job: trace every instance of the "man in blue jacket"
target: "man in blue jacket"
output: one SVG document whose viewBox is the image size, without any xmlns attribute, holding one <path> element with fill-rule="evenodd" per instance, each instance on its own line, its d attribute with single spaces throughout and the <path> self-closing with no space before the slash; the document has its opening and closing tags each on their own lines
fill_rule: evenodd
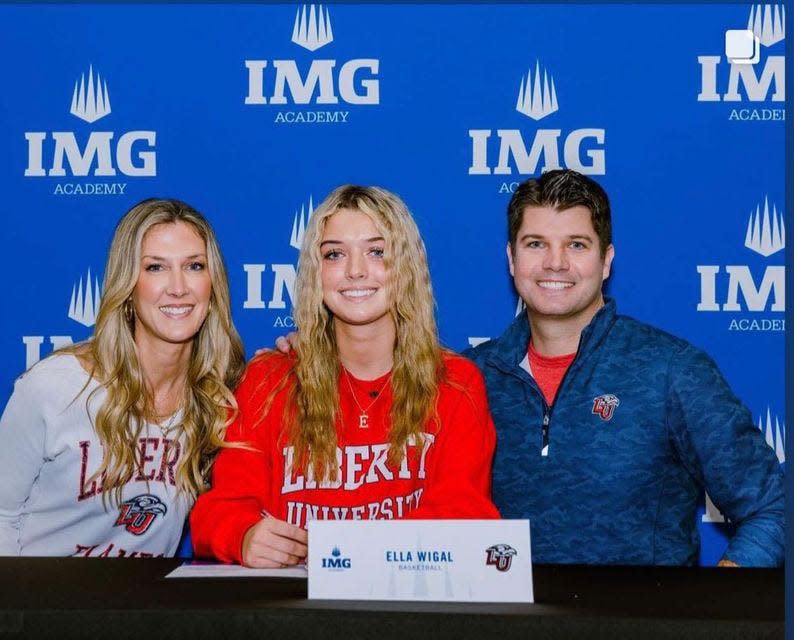
<svg viewBox="0 0 794 640">
<path fill-rule="evenodd" d="M 695 514 L 704 487 L 718 508 L 737 525 L 721 565 L 775 566 L 784 558 L 784 499 L 782 474 L 777 459 L 710 357 L 685 341 L 617 313 L 615 302 L 602 296 L 602 283 L 608 278 L 614 254 L 609 201 L 603 189 L 591 179 L 570 170 L 556 170 L 520 184 L 508 205 L 508 261 L 517 291 L 526 305 L 527 314 L 518 316 L 502 336 L 466 352 L 483 371 L 498 437 L 493 473 L 493 498 L 505 518 L 531 518 L 533 561 L 547 563 L 640 564 L 695 564 L 700 549 Z"/>
</svg>

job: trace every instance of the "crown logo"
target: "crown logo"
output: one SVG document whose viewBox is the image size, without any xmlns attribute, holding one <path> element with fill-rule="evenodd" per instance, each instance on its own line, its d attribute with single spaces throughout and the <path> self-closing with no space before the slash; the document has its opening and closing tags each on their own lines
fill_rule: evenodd
<svg viewBox="0 0 794 640">
<path fill-rule="evenodd" d="M 333 41 L 333 36 L 329 14 L 327 9 L 323 9 L 322 5 L 317 5 L 316 11 L 313 3 L 309 8 L 308 19 L 306 4 L 297 10 L 292 37 L 292 42 L 310 51 L 314 51 L 328 44 Z"/>
<path fill-rule="evenodd" d="M 752 30 L 755 36 L 759 38 L 760 43 L 764 46 L 770 46 L 785 39 L 785 5 L 758 4 L 751 6 L 748 22 L 747 29 Z"/>
<path fill-rule="evenodd" d="M 748 248 L 765 257 L 769 256 L 785 248 L 785 225 L 782 212 L 778 213 L 774 204 L 772 209 L 771 224 L 768 203 L 768 198 L 765 198 L 763 215 L 762 219 L 760 212 L 760 205 L 757 206 L 754 215 L 751 211 L 744 244 Z"/>
<path fill-rule="evenodd" d="M 314 211 L 312 197 L 310 196 L 307 207 L 301 205 L 300 211 L 296 211 L 293 223 L 290 239 L 290 245 L 295 249 L 300 250 L 305 232 L 306 223 L 307 223 Z M 308 213 L 305 212 L 308 208 Z"/>
<path fill-rule="evenodd" d="M 68 314 L 69 318 L 87 327 L 93 326 L 96 320 L 97 313 L 101 299 L 101 296 L 98 279 L 94 279 L 93 290 L 91 283 L 92 278 L 90 269 L 89 267 L 84 287 L 82 277 L 73 287 Z"/>
<path fill-rule="evenodd" d="M 111 107 L 106 82 L 101 79 L 97 71 L 95 82 L 92 67 L 90 65 L 87 86 L 85 80 L 85 75 L 81 74 L 79 82 L 75 82 L 70 112 L 72 114 L 88 123 L 92 123 L 111 113 Z"/>
<path fill-rule="evenodd" d="M 516 107 L 517 111 L 535 120 L 539 120 L 559 110 L 553 77 L 548 75 L 547 71 L 543 69 L 543 82 L 541 86 L 539 60 L 536 66 L 533 82 L 531 69 L 528 70 L 526 77 L 522 76 Z"/>
<path fill-rule="evenodd" d="M 761 416 L 758 420 L 758 428 L 764 434 L 767 444 L 772 448 L 781 464 L 785 463 L 785 423 L 779 420 L 778 416 L 774 416 L 774 424 L 772 418 L 770 408 L 767 407 L 766 417 L 765 422 Z"/>
</svg>

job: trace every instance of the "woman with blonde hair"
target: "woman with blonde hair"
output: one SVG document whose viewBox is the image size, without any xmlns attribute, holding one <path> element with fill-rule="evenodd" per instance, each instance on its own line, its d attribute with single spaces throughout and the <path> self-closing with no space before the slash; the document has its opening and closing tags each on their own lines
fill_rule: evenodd
<svg viewBox="0 0 794 640">
<path fill-rule="evenodd" d="M 439 347 L 434 316 L 434 303 L 424 246 L 409 211 L 398 197 L 378 187 L 342 186 L 331 193 L 310 218 L 300 253 L 294 319 L 300 328 L 293 356 L 267 352 L 252 361 L 236 393 L 241 413 L 226 435 L 237 446 L 223 449 L 213 471 L 212 489 L 199 498 L 190 518 L 195 554 L 257 567 L 285 566 L 303 561 L 307 551 L 306 524 L 313 519 L 446 518 L 499 517 L 490 499 L 490 471 L 495 439 L 481 375 L 472 363 Z"/>
<path fill-rule="evenodd" d="M 18 379 L 0 422 L 0 468 L 4 469 L 0 492 L 0 555 L 171 556 L 176 551 L 189 508 L 204 486 L 214 455 L 222 443 L 225 427 L 237 412 L 232 391 L 245 366 L 242 345 L 231 319 L 227 275 L 214 233 L 203 215 L 180 201 L 149 199 L 131 208 L 116 226 L 106 266 L 102 298 L 92 339 L 59 351 L 35 365 Z"/>
</svg>

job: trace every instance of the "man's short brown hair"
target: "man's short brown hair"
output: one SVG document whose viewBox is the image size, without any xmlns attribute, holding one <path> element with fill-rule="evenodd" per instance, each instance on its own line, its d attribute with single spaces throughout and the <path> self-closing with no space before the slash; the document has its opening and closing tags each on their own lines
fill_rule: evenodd
<svg viewBox="0 0 794 640">
<path fill-rule="evenodd" d="M 507 211 L 509 240 L 510 248 L 514 251 L 518 232 L 523 222 L 523 213 L 526 207 L 548 207 L 562 211 L 578 206 L 583 206 L 591 212 L 592 225 L 599 239 L 601 257 L 605 255 L 606 250 L 612 243 L 611 211 L 608 196 L 602 187 L 595 181 L 573 170 L 562 169 L 549 171 L 536 178 L 530 178 L 519 184 L 510 201 Z"/>
</svg>

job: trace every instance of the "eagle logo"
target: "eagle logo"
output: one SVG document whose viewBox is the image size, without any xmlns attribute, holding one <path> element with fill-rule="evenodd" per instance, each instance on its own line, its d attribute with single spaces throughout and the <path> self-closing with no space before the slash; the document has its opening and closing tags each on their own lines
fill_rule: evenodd
<svg viewBox="0 0 794 640">
<path fill-rule="evenodd" d="M 592 413 L 601 417 L 602 420 L 609 421 L 613 417 L 615 408 L 621 403 L 618 397 L 612 394 L 604 394 L 594 398 L 593 401 Z"/>
<path fill-rule="evenodd" d="M 517 550 L 506 544 L 497 544 L 486 549 L 486 565 L 491 566 L 495 566 L 498 571 L 505 572 L 509 570 L 511 565 L 513 556 L 517 556 Z"/>
<path fill-rule="evenodd" d="M 165 504 L 156 496 L 149 494 L 143 494 L 126 501 L 121 505 L 119 515 L 114 526 L 125 526 L 126 530 L 132 534 L 138 536 L 144 534 L 152 524 L 159 514 L 165 515 L 167 508 Z"/>
</svg>

